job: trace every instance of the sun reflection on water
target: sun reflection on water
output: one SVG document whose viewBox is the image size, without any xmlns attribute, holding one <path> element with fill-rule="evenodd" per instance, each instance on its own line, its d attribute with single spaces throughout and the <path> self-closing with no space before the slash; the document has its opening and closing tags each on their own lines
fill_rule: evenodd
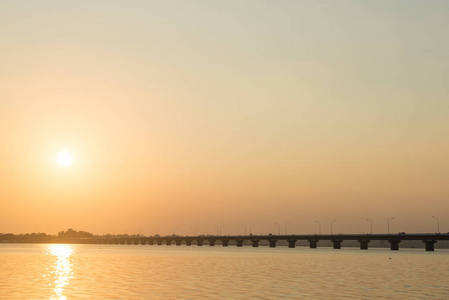
<svg viewBox="0 0 449 300">
<path fill-rule="evenodd" d="M 49 299 L 66 300 L 66 298 L 63 294 L 64 288 L 69 282 L 69 278 L 71 278 L 72 270 L 72 266 L 70 258 L 73 253 L 73 248 L 68 245 L 49 245 L 48 254 L 53 255 L 56 259 L 56 263 L 53 272 L 56 278 L 55 282 L 54 295 Z"/>
</svg>

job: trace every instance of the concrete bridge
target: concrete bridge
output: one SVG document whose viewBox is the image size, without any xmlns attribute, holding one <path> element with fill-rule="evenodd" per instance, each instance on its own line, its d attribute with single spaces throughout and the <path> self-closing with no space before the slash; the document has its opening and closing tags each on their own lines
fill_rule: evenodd
<svg viewBox="0 0 449 300">
<path fill-rule="evenodd" d="M 399 250 L 399 244 L 403 241 L 423 241 L 426 251 L 434 251 L 434 244 L 443 240 L 449 240 L 449 233 L 439 234 L 410 234 L 400 233 L 398 234 L 346 234 L 294 235 L 250 235 L 218 236 L 168 236 L 162 237 L 158 236 L 142 237 L 105 237 L 78 239 L 66 239 L 62 242 L 68 243 L 99 244 L 129 244 L 170 245 L 174 244 L 178 246 L 182 244 L 190 247 L 193 243 L 200 247 L 204 244 L 211 246 L 215 246 L 218 240 L 222 246 L 227 247 L 230 241 L 234 241 L 237 247 L 242 247 L 245 242 L 249 242 L 252 247 L 258 247 L 260 242 L 264 241 L 268 242 L 269 247 L 276 247 L 278 241 L 285 241 L 289 248 L 296 248 L 296 241 L 307 241 L 311 248 L 317 248 L 320 241 L 331 241 L 334 249 L 341 249 L 341 244 L 345 241 L 357 241 L 360 245 L 360 249 L 367 250 L 368 246 L 371 241 L 387 241 L 390 245 L 390 250 Z"/>
</svg>

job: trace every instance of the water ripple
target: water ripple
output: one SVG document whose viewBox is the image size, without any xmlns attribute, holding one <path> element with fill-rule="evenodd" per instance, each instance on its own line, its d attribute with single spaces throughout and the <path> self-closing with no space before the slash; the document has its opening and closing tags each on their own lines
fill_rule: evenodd
<svg viewBox="0 0 449 300">
<path fill-rule="evenodd" d="M 191 247 L 110 245 L 106 246 L 84 245 L 0 245 L 0 299 L 67 299 L 90 298 L 115 299 L 373 299 L 384 298 L 421 299 L 425 298 L 444 299 L 449 297 L 449 252 L 440 250 L 431 254 L 421 250 L 403 250 L 394 253 L 385 249 L 362 251 L 354 249 L 324 249 L 253 248 Z"/>
</svg>

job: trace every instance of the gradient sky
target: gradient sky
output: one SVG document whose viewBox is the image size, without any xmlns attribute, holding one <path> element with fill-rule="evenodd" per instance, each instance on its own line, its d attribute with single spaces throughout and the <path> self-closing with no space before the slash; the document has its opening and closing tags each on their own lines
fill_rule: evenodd
<svg viewBox="0 0 449 300">
<path fill-rule="evenodd" d="M 69 228 L 97 233 L 191 234 L 194 225 L 197 233 L 214 234 L 218 225 L 223 225 L 222 234 L 241 234 L 251 223 L 253 233 L 277 233 L 279 222 L 283 233 L 287 221 L 289 233 L 317 233 L 317 221 L 321 222 L 322 233 L 329 232 L 331 219 L 336 233 L 369 233 L 368 218 L 373 220 L 374 232 L 387 232 L 387 218 L 392 232 L 436 232 L 436 220 L 431 216 L 439 216 L 442 233 L 449 230 L 449 1 L 46 1 L 4 1 L 0 3 L 0 233 L 55 232 Z M 55 157 L 60 150 L 72 152 L 74 163 L 65 168 L 55 164 Z"/>
</svg>

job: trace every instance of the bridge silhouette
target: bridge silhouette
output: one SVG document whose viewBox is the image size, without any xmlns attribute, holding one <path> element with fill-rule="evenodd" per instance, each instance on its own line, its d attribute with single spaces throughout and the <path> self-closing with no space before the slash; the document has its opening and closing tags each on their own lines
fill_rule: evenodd
<svg viewBox="0 0 449 300">
<path fill-rule="evenodd" d="M 368 246 L 371 241 L 387 241 L 390 245 L 390 250 L 399 250 L 399 244 L 403 241 L 423 241 L 426 251 L 434 251 L 434 246 L 438 241 L 449 240 L 449 233 L 442 234 L 438 233 L 433 234 L 427 233 L 408 234 L 402 233 L 398 234 L 336 234 L 292 235 L 230 235 L 224 236 L 220 235 L 198 236 L 158 236 L 120 237 L 69 238 L 60 241 L 64 243 L 85 244 L 105 244 L 164 245 L 169 245 L 174 244 L 178 246 L 183 244 L 187 246 L 208 244 L 210 246 L 215 246 L 218 240 L 222 246 L 227 247 L 231 241 L 236 243 L 236 247 L 242 247 L 245 242 L 249 243 L 253 247 L 258 247 L 260 242 L 264 241 L 268 242 L 269 247 L 276 247 L 278 241 L 282 241 L 287 242 L 289 248 L 296 248 L 296 241 L 308 241 L 310 248 L 317 248 L 319 241 L 331 241 L 334 249 L 341 249 L 341 244 L 345 241 L 357 241 L 360 245 L 360 249 L 367 250 Z"/>
</svg>

